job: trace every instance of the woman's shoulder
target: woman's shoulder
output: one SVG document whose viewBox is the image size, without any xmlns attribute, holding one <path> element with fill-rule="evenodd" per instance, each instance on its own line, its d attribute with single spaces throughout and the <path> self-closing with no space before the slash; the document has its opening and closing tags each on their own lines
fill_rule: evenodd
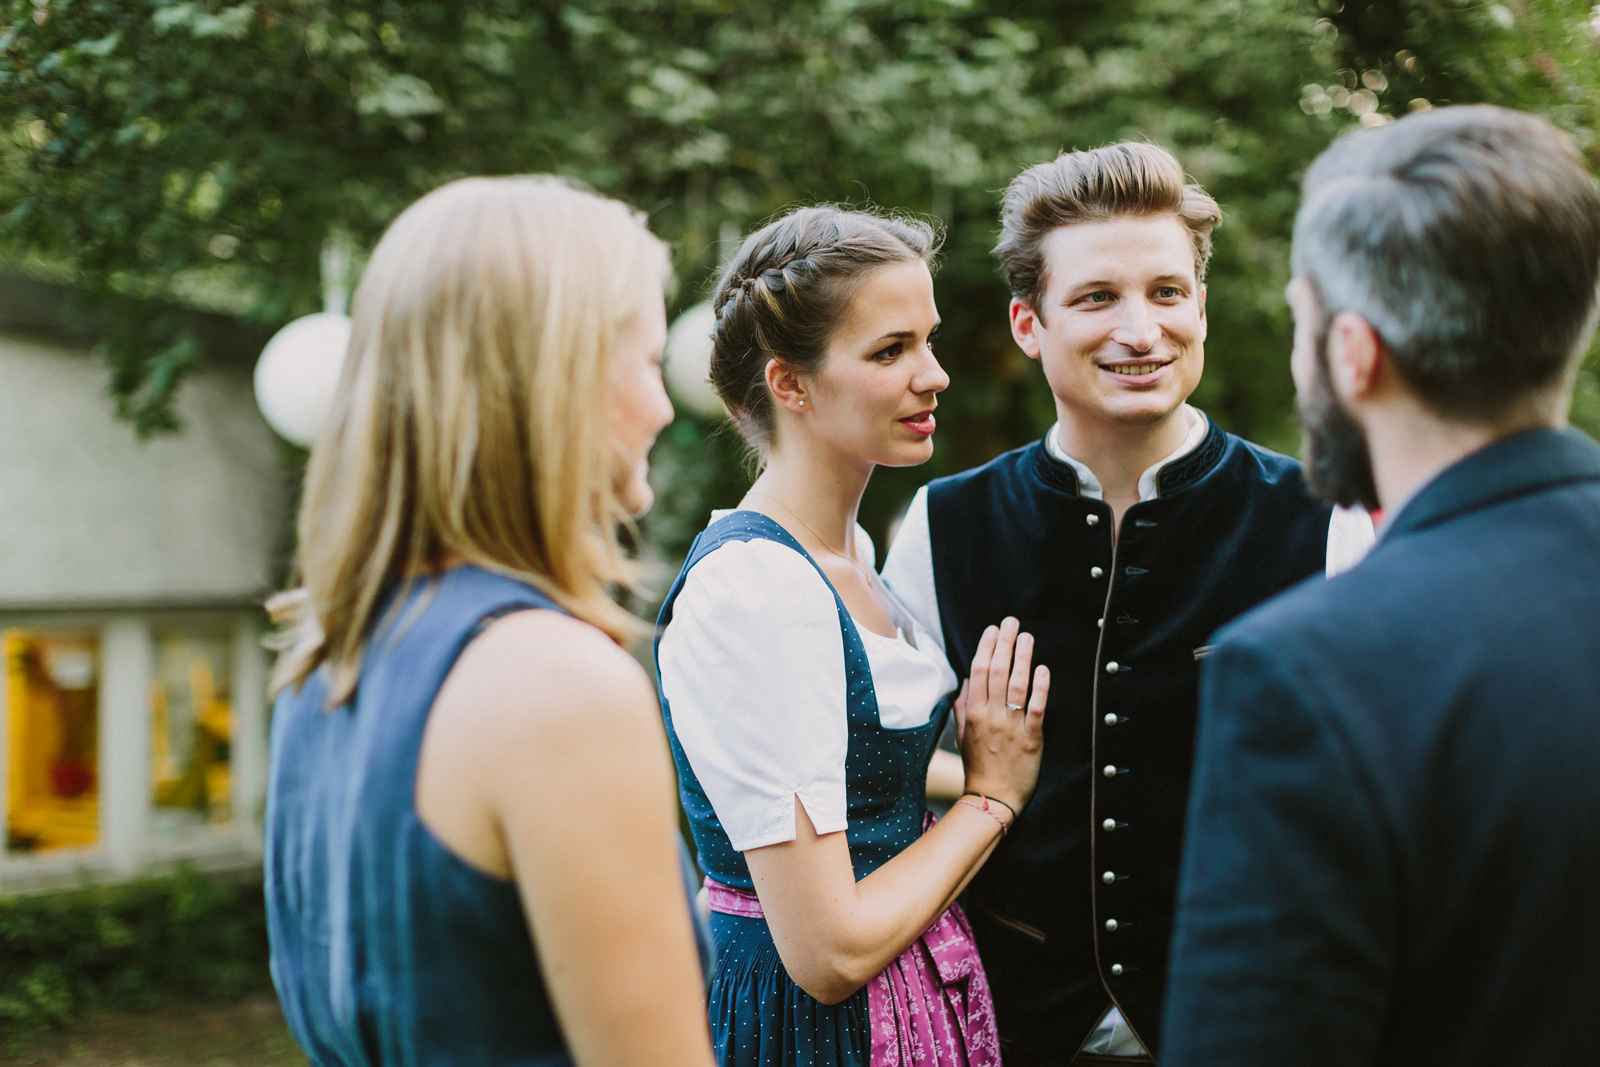
<svg viewBox="0 0 1600 1067">
<path fill-rule="evenodd" d="M 458 690 L 467 689 L 502 729 L 495 732 L 523 734 L 554 726 L 567 717 L 579 717 L 596 726 L 606 719 L 626 719 L 641 715 L 653 721 L 655 702 L 652 687 L 637 659 L 596 627 L 556 610 L 518 611 L 493 621 L 466 647 L 451 676 Z"/>
<path fill-rule="evenodd" d="M 716 664 L 725 672 L 736 662 L 748 665 L 753 684 L 772 671 L 771 656 L 779 649 L 804 658 L 840 646 L 840 610 L 836 594 L 816 566 L 801 552 L 778 541 L 756 538 L 724 541 L 690 566 L 663 619 L 663 629 L 658 648 L 658 661 L 664 669 L 681 663 Z"/>
<path fill-rule="evenodd" d="M 416 783 L 416 812 L 448 848 L 494 877 L 511 878 L 518 865 L 516 838 L 526 847 L 551 808 L 581 812 L 590 819 L 633 784 L 617 777 L 649 772 L 651 760 L 665 760 L 654 690 L 637 661 L 597 628 L 554 610 L 519 611 L 495 620 L 465 646 L 434 702 L 422 744 Z"/>
<path fill-rule="evenodd" d="M 686 574 L 683 594 L 700 600 L 708 596 L 765 608 L 802 601 L 821 601 L 831 605 L 833 601 L 832 589 L 817 567 L 797 546 L 766 537 L 724 539 L 694 563 Z"/>
</svg>

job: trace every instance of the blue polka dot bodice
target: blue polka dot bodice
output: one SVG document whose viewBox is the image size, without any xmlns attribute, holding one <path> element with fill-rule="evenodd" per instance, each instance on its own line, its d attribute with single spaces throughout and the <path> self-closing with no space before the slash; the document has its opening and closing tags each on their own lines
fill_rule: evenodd
<svg viewBox="0 0 1600 1067">
<path fill-rule="evenodd" d="M 848 737 L 846 765 L 848 844 L 856 879 L 864 878 L 916 840 L 922 832 L 927 767 L 950 702 L 945 701 L 923 725 L 904 729 L 885 728 L 880 722 L 872 676 L 863 642 L 842 600 L 834 592 L 845 658 Z M 680 782 L 680 794 L 696 846 L 701 870 L 722 883 L 742 888 L 754 888 L 742 854 L 733 849 L 673 730 L 670 704 L 663 693 L 661 705 Z M 816 568 L 816 562 L 776 521 L 753 511 L 735 511 L 717 520 L 698 536 L 666 599 L 658 620 L 658 635 L 671 620 L 674 603 L 690 570 L 705 556 L 727 542 L 767 539 L 794 549 Z M 783 649 L 772 649 L 774 658 L 783 654 Z"/>
</svg>

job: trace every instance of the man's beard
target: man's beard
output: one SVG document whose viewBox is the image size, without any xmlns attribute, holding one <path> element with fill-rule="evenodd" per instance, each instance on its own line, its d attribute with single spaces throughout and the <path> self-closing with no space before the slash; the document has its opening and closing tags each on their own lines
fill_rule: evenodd
<svg viewBox="0 0 1600 1067">
<path fill-rule="evenodd" d="M 1298 410 L 1302 428 L 1302 448 L 1308 485 L 1314 494 L 1325 501 L 1340 506 L 1360 505 L 1373 512 L 1380 507 L 1367 439 L 1358 422 L 1341 406 L 1333 388 L 1327 355 L 1327 325 L 1325 321 L 1316 338 L 1316 375 L 1313 389 L 1299 397 Z"/>
</svg>

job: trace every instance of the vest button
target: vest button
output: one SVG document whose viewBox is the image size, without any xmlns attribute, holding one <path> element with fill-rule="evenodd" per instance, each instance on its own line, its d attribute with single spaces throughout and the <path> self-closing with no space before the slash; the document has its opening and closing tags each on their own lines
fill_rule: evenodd
<svg viewBox="0 0 1600 1067">
<path fill-rule="evenodd" d="M 1107 870 L 1102 874 L 1101 879 L 1104 884 L 1113 884 L 1117 878 L 1113 871 Z"/>
<path fill-rule="evenodd" d="M 1104 572 L 1102 568 L 1098 566 L 1093 566 L 1090 570 L 1090 575 L 1092 579 L 1098 579 L 1102 577 Z"/>
<path fill-rule="evenodd" d="M 1106 673 L 1111 674 L 1117 674 L 1121 669 L 1121 665 L 1116 661 L 1109 661 L 1105 667 Z"/>
<path fill-rule="evenodd" d="M 1119 963 L 1115 963 L 1110 967 L 1110 971 L 1113 976 L 1121 976 L 1124 972 L 1124 967 Z"/>
<path fill-rule="evenodd" d="M 1116 823 L 1114 819 L 1108 818 L 1102 822 L 1102 829 L 1107 832 L 1113 832 L 1116 828 Z"/>
<path fill-rule="evenodd" d="M 1119 720 L 1117 715 L 1114 713 L 1107 713 L 1104 718 L 1104 721 L 1107 726 L 1116 726 Z"/>
<path fill-rule="evenodd" d="M 1085 521 L 1088 526 L 1096 526 L 1100 521 L 1100 515 L 1093 513 L 1089 513 L 1086 517 Z"/>
<path fill-rule="evenodd" d="M 1118 769 L 1116 766 L 1107 764 L 1103 769 L 1103 776 L 1107 778 L 1112 778 L 1116 777 L 1118 773 Z"/>
<path fill-rule="evenodd" d="M 1104 926 L 1107 931 L 1115 931 L 1118 927 L 1118 922 L 1114 918 L 1105 920 Z"/>
</svg>

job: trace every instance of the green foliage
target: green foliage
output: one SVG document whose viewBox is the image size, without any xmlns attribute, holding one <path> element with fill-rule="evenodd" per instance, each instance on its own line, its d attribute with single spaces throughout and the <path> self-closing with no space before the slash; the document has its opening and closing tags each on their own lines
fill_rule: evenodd
<svg viewBox="0 0 1600 1067">
<path fill-rule="evenodd" d="M 1033 438 L 1054 415 L 1042 377 L 1009 340 L 1005 291 L 990 256 L 999 191 L 1019 169 L 1064 149 L 1141 136 L 1171 147 L 1225 208 L 1210 276 L 1208 368 L 1196 400 L 1229 428 L 1288 450 L 1295 446 L 1284 286 L 1299 174 L 1337 132 L 1435 102 L 1485 100 L 1547 112 L 1597 152 L 1595 39 L 1587 0 L 1160 0 L 806 0 L 769 6 L 718 0 L 289 0 L 274 4 L 160 0 L 0 0 L 0 248 L 65 264 L 94 305 L 151 295 L 204 304 L 275 325 L 318 306 L 318 247 L 332 233 L 369 248 L 394 213 L 426 189 L 459 174 L 557 170 L 641 206 L 675 249 L 679 308 L 702 298 L 728 226 L 741 233 L 796 201 L 867 202 L 937 217 L 948 233 L 936 290 L 945 321 L 940 352 L 954 383 L 942 399 L 939 453 L 926 469 L 880 472 L 862 512 L 875 533 L 916 484 Z M 172 427 L 170 398 L 203 352 L 174 316 L 126 303 L 104 352 L 119 410 L 148 432 Z M 737 489 L 736 465 L 694 483 L 711 497 L 663 504 L 696 517 Z M 662 464 L 690 467 L 710 427 L 697 424 L 665 438 Z"/>
<path fill-rule="evenodd" d="M 226 999 L 262 989 L 268 981 L 265 921 L 260 884 L 187 871 L 171 876 L 49 895 L 0 898 L 0 1037 L 64 1025 L 94 1009 L 144 1009 L 167 998 Z"/>
<path fill-rule="evenodd" d="M 1509 0 L 1500 4 L 1477 0 L 1403 0 L 1399 2 L 1317 0 L 1326 13 L 1323 32 L 1341 65 L 1334 84 L 1350 93 L 1371 88 L 1377 114 L 1400 115 L 1417 108 L 1452 103 L 1492 103 L 1540 113 L 1570 133 L 1592 170 L 1600 170 L 1600 9 L 1589 0 Z M 1571 416 L 1573 424 L 1600 437 L 1600 348 L 1596 346 L 1580 370 Z"/>
<path fill-rule="evenodd" d="M 941 352 L 956 383 L 945 397 L 943 446 L 933 468 L 882 479 L 864 513 L 875 527 L 920 478 L 975 463 L 1035 435 L 1053 414 L 1042 379 L 1008 339 L 1005 292 L 990 258 L 998 191 L 1022 167 L 1066 148 L 1143 135 L 1171 145 L 1228 206 L 1211 304 L 1214 368 L 1203 400 L 1233 427 L 1250 432 L 1282 425 L 1290 388 L 1281 363 L 1288 329 L 1278 301 L 1293 172 L 1339 123 L 1295 109 L 1303 65 L 1317 67 L 1311 13 L 1292 0 L 985 3 L 974 0 L 820 0 L 780 5 L 640 0 L 419 2 L 310 0 L 268 6 L 143 0 L 4 0 L 10 29 L 0 36 L 0 114 L 16 117 L 0 190 L 11 193 L 0 233 L 13 249 L 66 261 L 90 302 L 125 295 L 199 298 L 273 324 L 316 307 L 319 243 L 337 232 L 368 248 L 393 213 L 427 188 L 460 174 L 555 169 L 642 206 L 676 250 L 682 305 L 698 299 L 722 252 L 716 239 L 729 223 L 740 232 L 798 200 L 864 201 L 938 217 L 949 233 L 937 290 L 946 319 Z M 121 411 L 147 430 L 170 428 L 170 398 L 199 351 L 169 315 L 128 316 L 105 349 Z"/>
</svg>

